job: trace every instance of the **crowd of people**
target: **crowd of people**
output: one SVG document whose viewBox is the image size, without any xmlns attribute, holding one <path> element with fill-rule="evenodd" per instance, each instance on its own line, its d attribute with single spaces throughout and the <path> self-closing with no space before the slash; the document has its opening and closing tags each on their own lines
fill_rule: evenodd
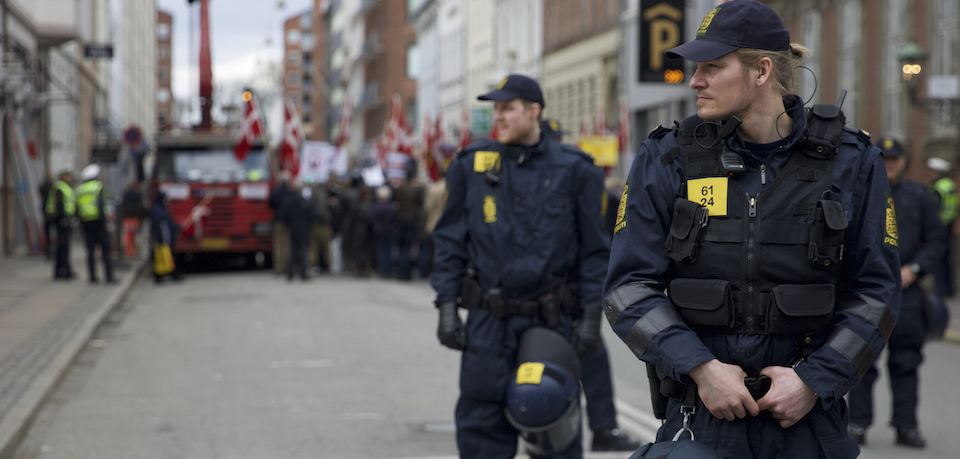
<svg viewBox="0 0 960 459">
<path fill-rule="evenodd" d="M 376 276 L 407 281 L 429 276 L 432 268 L 432 244 L 430 233 L 439 217 L 443 188 L 443 179 L 428 184 L 416 179 L 405 179 L 374 187 L 368 186 L 358 174 L 342 178 L 332 174 L 324 184 L 308 179 L 296 179 L 282 172 L 270 197 L 270 206 L 275 210 L 273 265 L 274 274 L 285 274 L 290 281 L 297 275 L 305 281 L 314 274 L 324 274 L 336 271 L 360 277 Z"/>
</svg>

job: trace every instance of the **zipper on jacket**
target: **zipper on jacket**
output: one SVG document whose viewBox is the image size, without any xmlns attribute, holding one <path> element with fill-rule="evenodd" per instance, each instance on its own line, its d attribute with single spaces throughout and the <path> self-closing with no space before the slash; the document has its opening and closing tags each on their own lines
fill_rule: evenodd
<svg viewBox="0 0 960 459">
<path fill-rule="evenodd" d="M 756 210 L 757 198 L 748 196 L 749 206 L 749 217 L 747 221 L 746 261 L 745 272 L 746 277 L 745 290 L 746 304 L 743 311 L 744 315 L 744 333 L 750 335 L 755 334 L 759 332 L 759 324 L 757 323 L 759 307 L 757 304 L 758 293 L 757 276 L 757 242 L 756 244 L 757 233 Z"/>
</svg>

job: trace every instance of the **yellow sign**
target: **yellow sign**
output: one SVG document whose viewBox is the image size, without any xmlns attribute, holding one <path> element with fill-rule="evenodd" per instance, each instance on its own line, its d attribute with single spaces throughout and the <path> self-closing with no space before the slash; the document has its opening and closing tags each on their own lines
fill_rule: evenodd
<svg viewBox="0 0 960 459">
<path fill-rule="evenodd" d="M 629 184 L 626 184 L 624 188 L 619 204 L 617 213 L 617 217 L 615 225 L 614 233 L 615 235 L 626 226 L 625 213 L 626 205 L 627 201 Z"/>
<path fill-rule="evenodd" d="M 896 248 L 898 247 L 898 237 L 894 203 L 892 196 L 888 194 L 886 202 L 886 216 L 884 242 L 885 245 Z"/>
<path fill-rule="evenodd" d="M 728 177 L 706 177 L 708 178 L 694 179 L 687 181 L 687 195 L 689 200 L 695 202 L 708 209 L 708 216 L 727 216 L 727 210 Z"/>
<path fill-rule="evenodd" d="M 612 167 L 617 165 L 619 160 L 619 144 L 616 136 L 585 136 L 580 138 L 579 148 L 585 152 L 593 156 L 595 165 L 603 167 Z"/>
<path fill-rule="evenodd" d="M 493 151 L 477 151 L 475 154 L 474 167 L 474 171 L 477 172 L 483 173 L 495 167 L 499 170 L 499 164 L 500 156 L 499 152 Z"/>
<path fill-rule="evenodd" d="M 497 211 L 495 199 L 493 195 L 489 195 L 484 197 L 483 207 L 484 221 L 486 223 L 492 223 L 497 221 Z"/>
<path fill-rule="evenodd" d="M 516 384 L 534 384 L 538 385 L 541 384 L 545 367 L 545 363 L 535 362 L 525 362 L 518 367 L 516 379 Z"/>
</svg>

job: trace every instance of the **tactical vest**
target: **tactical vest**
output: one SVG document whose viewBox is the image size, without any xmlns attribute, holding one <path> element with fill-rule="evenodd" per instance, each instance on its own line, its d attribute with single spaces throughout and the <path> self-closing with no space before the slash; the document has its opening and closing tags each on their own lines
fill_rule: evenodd
<svg viewBox="0 0 960 459">
<path fill-rule="evenodd" d="M 834 106 L 816 106 L 808 111 L 808 128 L 798 145 L 792 148 L 788 162 L 769 186 L 754 197 L 748 196 L 730 176 L 729 168 L 722 166 L 721 156 L 734 154 L 723 139 L 717 140 L 717 126 L 694 117 L 684 120 L 677 131 L 679 141 L 678 152 L 684 163 L 685 179 L 674 208 L 673 218 L 666 244 L 674 275 L 666 291 L 684 321 L 696 330 L 729 333 L 801 336 L 824 330 L 832 320 L 835 303 L 834 287 L 839 278 L 847 216 L 832 190 L 831 174 L 843 127 L 843 114 Z M 688 183 L 693 191 L 703 178 L 719 178 L 727 183 L 726 216 L 709 216 L 707 208 L 692 200 L 701 196 L 687 196 Z"/>
<path fill-rule="evenodd" d="M 82 222 L 87 222 L 97 220 L 101 218 L 101 212 L 98 203 L 98 199 L 103 188 L 103 184 L 98 180 L 90 180 L 80 185 L 77 189 L 77 214 Z"/>
<path fill-rule="evenodd" d="M 71 186 L 61 180 L 57 180 L 53 185 L 47 197 L 45 208 L 46 214 L 52 217 L 56 217 L 57 210 L 56 205 L 56 194 L 58 191 L 62 193 L 64 217 L 72 217 L 75 213 L 76 208 L 75 193 Z"/>
</svg>

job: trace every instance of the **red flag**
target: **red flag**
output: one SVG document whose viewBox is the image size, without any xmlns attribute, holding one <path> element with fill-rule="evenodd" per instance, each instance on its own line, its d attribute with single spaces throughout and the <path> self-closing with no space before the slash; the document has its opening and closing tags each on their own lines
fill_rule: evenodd
<svg viewBox="0 0 960 459">
<path fill-rule="evenodd" d="M 462 112 L 461 124 L 460 129 L 460 139 L 459 148 L 466 148 L 471 144 L 472 138 L 470 127 L 470 122 L 469 113 L 465 108 Z"/>
<path fill-rule="evenodd" d="M 256 103 L 256 98 L 251 96 L 247 102 L 245 107 L 244 116 L 240 130 L 240 133 L 236 141 L 235 148 L 235 156 L 240 162 L 244 161 L 247 154 L 252 147 L 256 138 L 262 134 L 263 126 L 262 115 Z"/>
<path fill-rule="evenodd" d="M 349 130 L 352 120 L 352 105 L 348 96 L 346 97 L 341 112 L 336 144 L 338 148 L 344 146 L 349 140 Z"/>
<path fill-rule="evenodd" d="M 589 135 L 588 130 L 587 124 L 586 120 L 581 122 L 580 130 L 579 134 L 581 139 Z"/>
<path fill-rule="evenodd" d="M 302 126 L 301 120 L 295 107 L 291 101 L 287 100 L 284 112 L 284 123 L 282 129 L 281 143 L 279 147 L 280 170 L 290 171 L 292 177 L 298 174 L 300 165 L 299 158 L 299 150 L 300 146 L 305 139 L 305 135 Z"/>
<path fill-rule="evenodd" d="M 379 161 L 381 166 L 385 171 L 387 167 L 386 158 L 387 153 L 399 151 L 400 145 L 402 125 L 403 124 L 402 113 L 402 100 L 399 94 L 395 93 L 392 98 L 392 104 L 390 118 L 387 120 L 384 131 L 381 136 L 378 148 Z"/>
</svg>

